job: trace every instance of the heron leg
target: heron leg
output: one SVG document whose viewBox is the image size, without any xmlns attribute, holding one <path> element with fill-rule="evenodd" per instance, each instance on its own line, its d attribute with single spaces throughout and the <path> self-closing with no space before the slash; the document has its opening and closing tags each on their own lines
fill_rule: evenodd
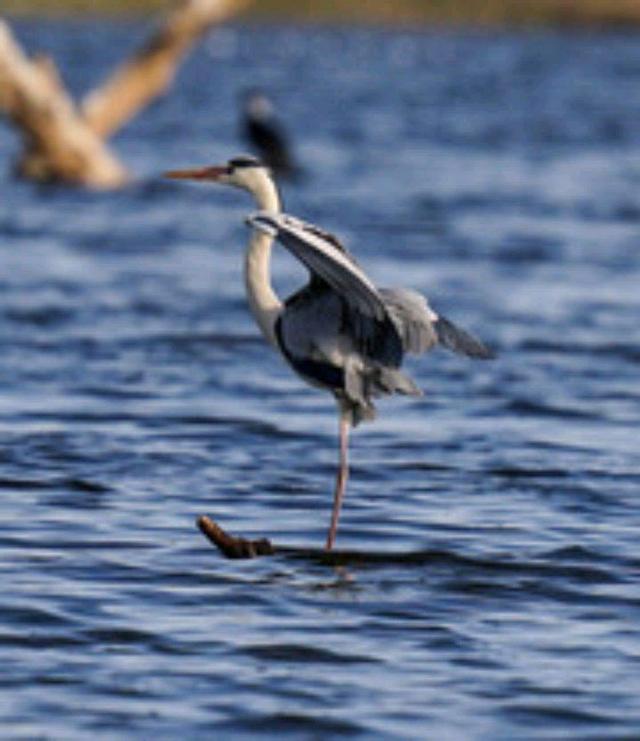
<svg viewBox="0 0 640 741">
<path fill-rule="evenodd" d="M 341 410 L 340 414 L 339 431 L 339 465 L 337 473 L 331 521 L 326 543 L 326 550 L 330 551 L 333 547 L 336 538 L 339 516 L 348 476 L 348 443 L 350 427 L 350 415 L 346 410 Z"/>
</svg>

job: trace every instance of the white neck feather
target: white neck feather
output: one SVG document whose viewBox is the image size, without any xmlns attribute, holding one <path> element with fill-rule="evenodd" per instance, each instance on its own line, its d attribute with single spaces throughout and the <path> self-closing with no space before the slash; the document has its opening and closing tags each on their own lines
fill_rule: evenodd
<svg viewBox="0 0 640 741">
<path fill-rule="evenodd" d="M 283 306 L 272 287 L 270 266 L 273 237 L 254 228 L 245 257 L 244 272 L 246 290 L 251 311 L 264 336 L 272 345 L 276 346 L 275 325 Z M 278 213 L 281 209 L 279 196 L 274 183 L 268 175 L 262 173 L 260 179 L 252 184 L 251 191 L 259 209 Z"/>
</svg>

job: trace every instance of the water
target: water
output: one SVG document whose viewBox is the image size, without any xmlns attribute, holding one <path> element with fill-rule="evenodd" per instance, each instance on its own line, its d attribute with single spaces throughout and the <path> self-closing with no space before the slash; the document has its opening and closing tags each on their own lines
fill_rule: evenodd
<svg viewBox="0 0 640 741">
<path fill-rule="evenodd" d="M 396 32 L 230 28 L 212 35 L 182 70 L 178 86 L 118 136 L 113 147 L 141 180 L 121 193 L 95 194 L 16 183 L 5 172 L 18 142 L 6 126 L 1 127 L 0 310 L 1 718 L 4 738 L 230 738 L 637 739 L 640 732 L 639 384 L 640 73 L 638 36 Z M 409 365 L 426 394 L 422 400 L 385 400 L 377 423 L 358 429 L 352 442 L 353 471 L 339 533 L 340 547 L 414 556 L 336 569 L 281 557 L 234 563 L 221 558 L 194 529 L 196 515 L 209 513 L 234 533 L 320 547 L 328 524 L 336 441 L 333 403 L 300 383 L 263 344 L 246 310 L 240 268 L 249 200 L 241 193 L 162 182 L 156 175 L 166 168 L 222 161 L 245 148 L 237 139 L 236 99 L 244 87 L 264 85 L 277 98 L 308 176 L 284 191 L 288 209 L 339 233 L 378 282 L 422 289 L 441 311 L 478 334 L 500 352 L 494 364 L 472 363 L 438 351 Z M 141 25 L 32 24 L 18 27 L 22 41 L 55 54 L 73 91 L 85 90 L 146 33 Z M 282 290 L 294 288 L 302 275 L 291 259 L 279 256 L 276 267 Z"/>
</svg>

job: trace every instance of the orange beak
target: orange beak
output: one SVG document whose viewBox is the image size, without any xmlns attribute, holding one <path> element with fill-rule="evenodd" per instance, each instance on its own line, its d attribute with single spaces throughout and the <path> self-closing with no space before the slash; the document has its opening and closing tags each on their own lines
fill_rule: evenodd
<svg viewBox="0 0 640 741">
<path fill-rule="evenodd" d="M 223 175 L 228 174 L 229 170 L 227 166 L 209 166 L 199 168 L 168 171 L 164 173 L 165 177 L 173 179 L 184 179 L 210 181 L 216 181 Z"/>
</svg>

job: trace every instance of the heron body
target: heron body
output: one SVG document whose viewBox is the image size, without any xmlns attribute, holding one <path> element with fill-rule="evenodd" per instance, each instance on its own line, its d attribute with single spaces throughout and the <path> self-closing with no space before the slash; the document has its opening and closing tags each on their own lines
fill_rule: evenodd
<svg viewBox="0 0 640 741">
<path fill-rule="evenodd" d="M 492 357 L 492 353 L 478 340 L 432 310 L 422 295 L 410 289 L 388 289 L 376 287 L 336 237 L 315 226 L 282 212 L 277 188 L 268 169 L 252 157 L 236 157 L 225 166 L 175 171 L 167 174 L 173 178 L 217 181 L 245 189 L 253 195 L 259 210 L 246 219 L 252 230 L 245 258 L 245 284 L 250 308 L 266 340 L 279 351 L 291 368 L 308 383 L 331 392 L 338 402 L 340 452 L 332 515 L 326 546 L 329 551 L 335 542 L 338 519 L 348 474 L 348 437 L 350 428 L 375 417 L 374 399 L 390 394 L 421 395 L 420 389 L 400 368 L 406 353 L 420 354 L 438 345 L 470 357 L 484 359 Z M 308 283 L 282 303 L 271 285 L 270 260 L 275 239 L 305 265 L 310 275 Z"/>
</svg>

